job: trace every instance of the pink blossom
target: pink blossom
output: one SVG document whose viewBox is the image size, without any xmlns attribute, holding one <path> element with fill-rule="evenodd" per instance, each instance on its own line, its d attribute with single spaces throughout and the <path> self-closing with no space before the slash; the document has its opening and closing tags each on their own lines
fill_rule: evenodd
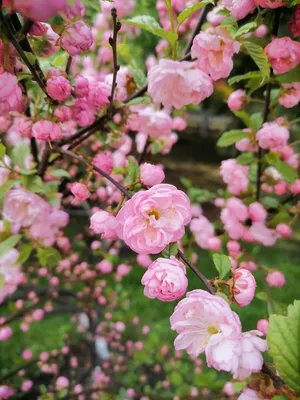
<svg viewBox="0 0 300 400">
<path fill-rule="evenodd" d="M 29 34 L 35 36 L 44 36 L 46 33 L 46 27 L 41 23 L 35 20 L 32 26 L 29 31 Z"/>
<path fill-rule="evenodd" d="M 37 140 L 44 141 L 54 141 L 62 138 L 62 131 L 60 127 L 56 123 L 46 120 L 41 120 L 32 125 L 32 130 L 33 138 L 34 136 Z"/>
<path fill-rule="evenodd" d="M 5 341 L 9 340 L 13 333 L 13 331 L 11 327 L 9 326 L 5 326 L 0 328 L 0 343 L 1 341 Z"/>
<path fill-rule="evenodd" d="M 119 321 L 115 323 L 115 328 L 118 332 L 122 332 L 125 331 L 126 327 L 124 323 L 120 321 Z"/>
<path fill-rule="evenodd" d="M 199 69 L 209 74 L 213 80 L 216 80 L 228 77 L 233 67 L 233 63 L 232 58 L 234 54 L 239 52 L 240 46 L 239 42 L 232 40 L 227 30 L 222 27 L 214 29 L 216 30 L 212 33 L 203 30 L 195 37 L 191 51 L 192 58 L 198 59 L 196 64 Z"/>
<path fill-rule="evenodd" d="M 0 187 L 6 182 L 10 174 L 10 170 L 9 168 L 11 164 L 11 161 L 9 157 L 5 154 L 2 160 L 0 160 Z"/>
<path fill-rule="evenodd" d="M 32 136 L 32 127 L 33 123 L 32 120 L 26 117 L 20 117 L 15 121 L 15 125 L 16 129 L 20 132 L 21 135 L 27 138 L 31 138 Z"/>
<path fill-rule="evenodd" d="M 179 131 L 183 131 L 187 128 L 187 124 L 186 120 L 180 117 L 175 117 L 173 120 L 172 127 L 174 130 Z"/>
<path fill-rule="evenodd" d="M 224 227 L 231 239 L 237 240 L 243 237 L 246 230 L 245 226 L 242 224 L 248 217 L 248 210 L 241 200 L 233 197 L 228 200 L 226 204 L 226 207 L 222 210 L 221 215 L 221 219 L 224 225 Z"/>
<path fill-rule="evenodd" d="M 24 360 L 29 360 L 31 359 L 33 355 L 31 350 L 27 349 L 23 351 L 22 356 Z"/>
<path fill-rule="evenodd" d="M 246 98 L 246 92 L 243 90 L 239 89 L 230 94 L 229 98 L 228 96 L 227 104 L 230 110 L 233 111 L 240 110 L 244 107 Z"/>
<path fill-rule="evenodd" d="M 16 76 L 9 73 L 1 71 L 0 74 L 0 116 L 4 116 L 11 111 L 15 111 L 22 100 L 22 92 L 18 84 L 18 81 Z"/>
<path fill-rule="evenodd" d="M 157 165 L 158 166 L 149 163 L 145 163 L 140 166 L 140 177 L 141 183 L 145 186 L 155 186 L 153 185 L 159 184 L 164 180 L 165 176 L 164 172 L 162 167 Z"/>
<path fill-rule="evenodd" d="M 3 399 L 7 399 L 13 396 L 15 392 L 14 389 L 6 385 L 0 385 L 0 398 Z"/>
<path fill-rule="evenodd" d="M 280 125 L 276 122 L 268 122 L 263 124 L 263 127 L 257 132 L 256 137 L 259 143 L 259 146 L 264 149 L 276 149 L 277 147 L 281 147 L 286 145 L 290 135 L 289 130 L 285 127 Z"/>
<path fill-rule="evenodd" d="M 295 83 L 287 84 L 283 84 L 283 86 L 284 90 L 282 95 L 280 96 L 278 100 L 280 104 L 286 108 L 291 108 L 299 104 L 300 100 L 300 82 L 293 82 Z"/>
<path fill-rule="evenodd" d="M 291 32 L 294 38 L 300 36 L 300 6 L 298 5 L 292 8 L 292 15 L 290 19 L 288 24 L 290 32 Z"/>
<path fill-rule="evenodd" d="M 255 4 L 261 7 L 266 8 L 276 8 L 281 7 L 287 4 L 287 3 L 282 0 L 254 0 Z"/>
<path fill-rule="evenodd" d="M 59 391 L 63 390 L 63 389 L 68 387 L 69 386 L 69 382 L 68 378 L 67 378 L 63 376 L 59 376 L 56 381 L 56 390 Z"/>
<path fill-rule="evenodd" d="M 101 262 L 97 264 L 97 269 L 98 269 L 104 274 L 108 274 L 112 272 L 113 270 L 113 265 L 110 261 L 104 260 L 101 261 Z"/>
<path fill-rule="evenodd" d="M 127 67 L 121 67 L 118 72 L 117 77 L 116 98 L 119 102 L 124 102 L 130 94 L 132 94 L 131 90 L 132 83 L 134 86 L 133 85 L 133 90 L 134 92 L 135 83 L 134 85 L 133 77 L 131 73 Z M 106 76 L 105 82 L 107 82 L 111 87 L 113 80 L 113 74 L 111 74 Z"/>
<path fill-rule="evenodd" d="M 253 35 L 258 38 L 262 38 L 266 36 L 268 33 L 268 27 L 266 25 L 262 24 L 253 32 Z"/>
<path fill-rule="evenodd" d="M 147 141 L 147 134 L 153 138 L 159 138 L 163 136 L 169 136 L 173 125 L 172 119 L 168 113 L 164 110 L 156 111 L 153 107 L 149 106 L 144 108 L 135 108 L 131 107 L 131 110 L 136 112 L 129 117 L 128 128 L 134 131 L 144 132 L 145 137 Z"/>
<path fill-rule="evenodd" d="M 243 389 L 240 395 L 237 400 L 261 400 L 261 396 L 259 396 L 257 392 L 249 388 L 244 388 L 246 389 Z"/>
<path fill-rule="evenodd" d="M 50 25 L 46 23 L 42 23 L 42 25 L 45 29 L 46 32 L 42 38 L 41 44 L 38 48 L 38 55 L 42 57 L 49 57 L 54 54 L 59 50 L 58 41 L 60 37 L 59 36 L 52 28 L 51 25 Z"/>
<path fill-rule="evenodd" d="M 71 93 L 71 86 L 69 80 L 62 76 L 53 76 L 47 80 L 46 89 L 49 96 L 53 99 L 61 102 L 65 101 L 70 97 Z"/>
<path fill-rule="evenodd" d="M 230 396 L 228 397 L 234 396 L 235 392 L 232 382 L 226 382 L 223 388 L 223 392 L 228 396 Z"/>
<path fill-rule="evenodd" d="M 260 243 L 267 247 L 269 247 L 273 246 L 276 242 L 278 238 L 278 235 L 276 231 L 272 229 L 267 228 L 263 222 L 256 222 L 258 223 L 253 223 L 249 230 L 249 232 L 252 236 L 256 242 Z"/>
<path fill-rule="evenodd" d="M 254 296 L 256 287 L 256 282 L 254 276 L 246 269 L 242 269 L 240 268 L 234 271 L 233 280 L 234 284 L 233 291 L 234 298 L 236 302 L 239 306 L 244 307 L 250 304 Z"/>
<path fill-rule="evenodd" d="M 239 337 L 241 333 L 241 325 L 237 314 L 231 311 L 230 307 L 225 300 L 220 297 L 212 295 L 202 290 L 195 290 L 186 294 L 186 298 L 180 301 L 176 307 L 172 316 L 170 317 L 171 329 L 176 331 L 178 335 L 174 343 L 176 351 L 186 349 L 187 353 L 195 357 L 204 352 L 211 339 L 215 336 L 222 336 L 222 332 L 227 337 Z"/>
<path fill-rule="evenodd" d="M 221 166 L 221 175 L 224 181 L 228 186 L 228 191 L 234 195 L 238 195 L 248 190 L 249 180 L 248 175 L 249 167 L 238 164 L 235 159 L 229 159 L 225 161 L 222 161 Z"/>
<path fill-rule="evenodd" d="M 50 2 L 46 0 L 13 0 L 13 7 L 15 11 L 20 12 L 24 16 L 31 19 L 41 21 L 46 21 L 55 16 L 59 12 L 66 6 L 66 0 L 54 0 Z"/>
<path fill-rule="evenodd" d="M 256 6 L 254 0 L 221 0 L 221 5 L 230 11 L 230 15 L 235 18 L 239 20 L 239 19 L 243 19 L 245 17 L 249 14 L 254 12 Z"/>
<path fill-rule="evenodd" d="M 148 255 L 138 254 L 137 257 L 137 262 L 140 266 L 144 268 L 148 268 L 149 266 L 152 262 L 152 260 L 150 256 Z"/>
<path fill-rule="evenodd" d="M 263 222 L 265 221 L 267 217 L 267 213 L 265 209 L 260 203 L 256 202 L 252 203 L 248 206 L 248 208 L 249 217 L 252 221 L 253 222 Z"/>
<path fill-rule="evenodd" d="M 66 18 L 70 20 L 79 16 L 84 17 L 86 12 L 85 6 L 83 4 L 81 0 L 76 0 L 71 4 L 67 4 L 61 14 Z"/>
<path fill-rule="evenodd" d="M 73 24 L 67 25 L 61 36 L 61 46 L 72 56 L 74 56 L 83 53 L 88 50 L 89 50 L 93 43 L 92 31 L 91 28 L 82 21 L 78 21 Z"/>
<path fill-rule="evenodd" d="M 95 108 L 88 103 L 85 99 L 76 99 L 74 103 L 72 109 L 73 118 L 79 126 L 84 127 L 92 124 L 96 119 L 96 113 Z"/>
<path fill-rule="evenodd" d="M 282 237 L 287 238 L 291 237 L 293 232 L 290 226 L 284 223 L 281 223 L 276 226 L 276 232 Z"/>
<path fill-rule="evenodd" d="M 208 249 L 209 247 L 209 239 L 214 237 L 214 228 L 210 221 L 205 217 L 201 215 L 197 218 L 191 219 L 190 228 L 195 237 L 196 242 L 200 247 L 204 249 Z"/>
<path fill-rule="evenodd" d="M 160 184 L 154 186 L 148 190 L 138 192 L 129 200 L 125 204 L 116 217 L 118 224 L 118 234 L 132 250 L 140 254 L 156 254 L 160 252 L 170 243 L 175 242 L 181 239 L 185 231 L 184 226 L 190 222 L 191 218 L 191 213 L 190 202 L 187 196 L 181 191 L 174 186 L 166 184 Z"/>
<path fill-rule="evenodd" d="M 151 69 L 148 74 L 149 85 L 147 90 L 155 103 L 161 103 L 166 107 L 174 107 L 178 109 L 190 104 L 198 104 L 208 97 L 213 93 L 213 85 L 211 80 L 207 74 L 195 68 L 196 67 L 195 63 L 174 61 L 165 59 L 161 59 L 158 64 Z"/>
<path fill-rule="evenodd" d="M 269 325 L 269 321 L 266 319 L 260 319 L 257 323 L 257 330 L 258 330 L 263 333 L 264 336 L 267 336 L 267 333 Z"/>
<path fill-rule="evenodd" d="M 270 271 L 267 276 L 266 279 L 267 282 L 269 286 L 276 287 L 282 287 L 284 286 L 286 282 L 284 274 L 279 271 Z"/>
<path fill-rule="evenodd" d="M 222 242 L 220 238 L 215 236 L 208 238 L 208 249 L 209 249 L 214 252 L 217 252 L 221 250 L 222 248 Z"/>
<path fill-rule="evenodd" d="M 37 309 L 33 312 L 32 317 L 34 321 L 41 321 L 43 319 L 44 315 L 44 311 L 41 309 Z"/>
<path fill-rule="evenodd" d="M 113 160 L 109 151 L 105 151 L 107 152 L 104 152 L 95 156 L 93 160 L 93 165 L 100 169 L 109 175 L 113 172 Z"/>
<path fill-rule="evenodd" d="M 75 96 L 79 98 L 86 97 L 88 96 L 89 90 L 89 82 L 82 74 L 78 74 L 77 76 L 76 74 L 75 81 L 74 92 Z"/>
<path fill-rule="evenodd" d="M 115 240 L 117 237 L 116 230 L 118 223 L 115 217 L 107 212 L 105 211 L 99 211 L 92 215 L 91 219 L 91 223 L 90 227 L 95 233 L 100 234 L 105 238 L 111 240 Z"/>
<path fill-rule="evenodd" d="M 88 101 L 91 106 L 96 108 L 97 109 L 101 109 L 108 105 L 109 103 L 109 99 L 108 99 L 111 93 L 111 85 L 105 82 L 98 82 L 90 84 L 89 88 Z"/>
<path fill-rule="evenodd" d="M 34 383 L 30 380 L 25 380 L 22 384 L 21 389 L 23 392 L 27 392 L 28 391 L 32 388 L 33 384 Z"/>
<path fill-rule="evenodd" d="M 210 22 L 213 26 L 217 26 L 221 24 L 222 22 L 226 17 L 226 16 L 219 13 L 220 11 L 224 10 L 224 7 L 220 5 L 215 7 L 207 14 L 207 21 Z"/>
<path fill-rule="evenodd" d="M 132 269 L 131 265 L 130 265 L 123 263 L 124 264 L 120 264 L 117 268 L 117 271 L 116 271 L 119 278 L 123 278 L 124 277 L 130 273 Z"/>
<path fill-rule="evenodd" d="M 58 120 L 58 121 L 62 123 L 70 121 L 72 118 L 72 111 L 70 107 L 63 105 L 58 107 L 57 107 L 54 113 L 54 114 Z"/>
<path fill-rule="evenodd" d="M 156 298 L 162 301 L 172 301 L 177 300 L 185 294 L 188 283 L 186 276 L 186 270 L 184 264 L 179 261 L 175 257 L 171 257 L 171 259 L 159 258 L 152 263 L 148 268 L 141 281 L 144 286 L 144 295 L 152 299 Z"/>
<path fill-rule="evenodd" d="M 77 200 L 81 201 L 85 201 L 90 195 L 90 193 L 86 185 L 79 182 L 76 182 L 72 184 L 71 189 L 72 194 L 74 195 Z"/>
<path fill-rule="evenodd" d="M 299 64 L 300 60 L 300 43 L 295 41 L 288 37 L 283 37 L 281 38 L 275 38 L 265 47 L 265 51 L 267 55 L 275 74 L 282 74 L 294 68 Z"/>
<path fill-rule="evenodd" d="M 117 9 L 117 13 L 119 18 L 123 18 L 129 15 L 134 11 L 135 7 L 135 0 L 127 0 L 126 3 L 122 0 L 116 0 L 112 3 L 108 2 L 104 0 L 100 0 L 101 9 L 103 14 L 110 17 L 110 13 L 112 8 L 114 7 Z"/>
</svg>

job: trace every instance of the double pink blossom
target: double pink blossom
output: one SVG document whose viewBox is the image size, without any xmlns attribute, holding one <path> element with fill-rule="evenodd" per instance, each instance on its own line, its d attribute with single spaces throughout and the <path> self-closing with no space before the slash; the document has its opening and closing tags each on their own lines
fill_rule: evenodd
<svg viewBox="0 0 300 400">
<path fill-rule="evenodd" d="M 142 184 L 146 186 L 153 186 L 159 184 L 164 180 L 165 176 L 164 172 L 162 167 L 158 165 L 157 166 L 149 163 L 143 163 L 140 167 L 140 179 Z"/>
<path fill-rule="evenodd" d="M 41 120 L 32 125 L 32 133 L 34 137 L 38 140 L 43 141 L 54 141 L 62 138 L 62 131 L 60 127 L 60 126 L 55 123 L 48 120 Z"/>
<path fill-rule="evenodd" d="M 281 74 L 285 73 L 294 68 L 300 63 L 300 43 L 295 41 L 288 37 L 282 37 L 280 38 L 275 38 L 265 47 L 265 51 L 273 69 L 275 74 Z"/>
<path fill-rule="evenodd" d="M 18 12 L 22 13 L 26 17 L 35 20 L 42 21 L 46 21 L 55 16 L 59 12 L 65 8 L 66 4 L 66 0 L 54 0 L 50 2 L 47 0 L 13 0 L 13 9 Z"/>
<path fill-rule="evenodd" d="M 21 102 L 22 98 L 22 92 L 18 84 L 17 76 L 11 74 L 7 72 L 0 71 L 0 116 L 5 116 L 11 111 L 15 111 Z"/>
<path fill-rule="evenodd" d="M 55 76 L 51 77 L 47 80 L 46 89 L 49 96 L 53 99 L 62 102 L 66 100 L 70 97 L 71 93 L 71 86 L 69 80 L 64 77 L 60 75 L 61 76 Z"/>
<path fill-rule="evenodd" d="M 92 215 L 91 219 L 91 223 L 90 227 L 95 233 L 100 234 L 105 238 L 110 240 L 114 240 L 118 237 L 116 233 L 116 229 L 118 224 L 115 217 L 107 212 L 105 211 L 99 211 Z"/>
<path fill-rule="evenodd" d="M 229 159 L 225 161 L 222 161 L 221 168 L 221 175 L 224 181 L 228 187 L 228 191 L 234 195 L 238 195 L 248 190 L 249 182 L 248 174 L 249 170 L 249 167 L 238 164 L 235 159 Z"/>
<path fill-rule="evenodd" d="M 165 59 L 160 59 L 159 64 L 150 69 L 148 76 L 148 91 L 150 95 L 155 103 L 161 103 L 166 107 L 174 107 L 178 109 L 190 104 L 198 104 L 208 97 L 210 97 L 213 92 L 213 85 L 211 80 L 207 73 L 201 71 L 195 68 L 196 64 L 195 63 L 174 61 Z"/>
<path fill-rule="evenodd" d="M 236 302 L 239 306 L 244 307 L 250 304 L 253 299 L 255 292 L 256 286 L 256 282 L 254 276 L 246 269 L 242 269 L 240 268 L 234 271 L 233 280 L 233 292 L 234 298 Z"/>
<path fill-rule="evenodd" d="M 257 132 L 256 137 L 259 143 L 259 146 L 264 149 L 268 149 L 272 150 L 286 145 L 290 135 L 289 130 L 285 127 L 280 125 L 276 122 L 268 122 L 262 125 L 264 126 Z"/>
<path fill-rule="evenodd" d="M 287 3 L 282 0 L 254 0 L 255 4 L 261 7 L 265 8 L 269 8 L 273 9 L 287 5 Z"/>
<path fill-rule="evenodd" d="M 168 244 L 180 240 L 184 234 L 186 225 L 190 222 L 192 214 L 189 200 L 185 193 L 179 190 L 174 186 L 166 184 L 160 184 L 154 186 L 148 190 L 138 192 L 129 200 L 125 204 L 116 217 L 118 224 L 118 234 L 132 250 L 140 254 L 156 254 L 162 251 Z"/>
<path fill-rule="evenodd" d="M 89 50 L 93 43 L 93 39 L 92 32 L 91 28 L 82 21 L 78 21 L 73 24 L 67 25 L 61 36 L 61 46 L 72 56 L 74 56 L 83 53 L 88 50 Z"/>
<path fill-rule="evenodd" d="M 220 4 L 225 8 L 229 10 L 231 16 L 239 20 L 245 18 L 248 14 L 253 13 L 256 7 L 254 0 L 221 0 Z"/>
<path fill-rule="evenodd" d="M 182 263 L 174 257 L 171 257 L 171 259 L 159 258 L 152 263 L 148 268 L 141 281 L 144 286 L 144 295 L 152 299 L 157 298 L 162 301 L 173 301 L 178 299 L 184 295 L 186 291 L 188 283 L 186 276 L 186 269 L 183 263 Z"/>
</svg>

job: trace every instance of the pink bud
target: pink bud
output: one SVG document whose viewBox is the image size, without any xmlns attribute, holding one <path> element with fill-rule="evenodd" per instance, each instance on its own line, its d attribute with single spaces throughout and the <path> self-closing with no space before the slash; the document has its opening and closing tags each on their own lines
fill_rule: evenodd
<svg viewBox="0 0 300 400">
<path fill-rule="evenodd" d="M 11 327 L 7 326 L 6 326 L 2 328 L 0 328 L 0 341 L 5 341 L 9 340 L 13 333 L 13 331 Z"/>
<path fill-rule="evenodd" d="M 269 286 L 276 287 L 281 287 L 285 285 L 285 276 L 279 271 L 270 271 L 267 276 L 266 279 L 266 280 L 269 285 Z"/>
<path fill-rule="evenodd" d="M 257 202 L 250 204 L 248 208 L 249 216 L 249 217 L 252 221 L 253 222 L 261 222 L 265 221 L 266 217 L 267 217 L 267 213 L 263 206 L 260 203 Z"/>
<path fill-rule="evenodd" d="M 254 277 L 248 270 L 244 269 L 236 269 L 233 277 L 234 283 L 233 292 L 234 298 L 238 305 L 242 307 L 246 306 L 251 303 L 255 293 L 256 286 L 256 282 Z"/>
<path fill-rule="evenodd" d="M 209 238 L 207 243 L 208 247 L 211 251 L 217 252 L 221 250 L 222 246 L 222 242 L 220 238 L 215 236 Z"/>
<path fill-rule="evenodd" d="M 113 160 L 111 157 L 111 153 L 107 151 L 108 152 L 102 152 L 104 153 L 95 156 L 93 160 L 93 165 L 97 167 L 102 170 L 109 175 L 112 173 L 114 165 L 113 164 Z"/>
<path fill-rule="evenodd" d="M 90 193 L 86 185 L 79 182 L 72 183 L 71 190 L 72 193 L 78 201 L 85 201 L 90 195 Z"/>
<path fill-rule="evenodd" d="M 258 321 L 257 326 L 257 330 L 261 331 L 266 337 L 267 335 L 268 328 L 269 326 L 269 321 L 266 319 L 262 319 Z"/>
<path fill-rule="evenodd" d="M 56 387 L 57 391 L 60 391 L 69 386 L 69 381 L 66 377 L 62 376 L 61 376 L 57 378 L 56 383 Z"/>
<path fill-rule="evenodd" d="M 158 166 L 147 163 L 145 163 L 141 165 L 140 170 L 140 179 L 142 184 L 146 186 L 153 186 L 159 184 L 164 180 L 165 176 L 162 166 Z"/>
<path fill-rule="evenodd" d="M 230 110 L 233 111 L 240 110 L 244 107 L 246 99 L 246 94 L 244 90 L 239 89 L 230 94 L 229 98 L 228 96 L 227 104 Z"/>
<path fill-rule="evenodd" d="M 34 311 L 32 315 L 33 319 L 36 321 L 41 321 L 43 319 L 44 315 L 44 311 L 40 309 L 38 309 Z"/>
<path fill-rule="evenodd" d="M 113 270 L 113 264 L 110 262 L 106 260 L 102 260 L 101 262 L 97 264 L 97 269 L 99 270 L 104 274 L 108 274 L 112 272 Z"/>
<path fill-rule="evenodd" d="M 32 351 L 28 349 L 27 349 L 23 351 L 22 356 L 24 360 L 29 360 L 31 359 L 33 354 L 32 355 Z"/>
<path fill-rule="evenodd" d="M 33 386 L 33 382 L 31 380 L 27 380 L 23 382 L 21 388 L 22 391 L 25 392 L 29 391 L 32 387 Z"/>
<path fill-rule="evenodd" d="M 276 229 L 277 233 L 281 236 L 285 238 L 288 238 L 292 236 L 292 230 L 289 225 L 282 223 L 278 225 L 277 224 Z"/>
<path fill-rule="evenodd" d="M 150 256 L 148 255 L 144 255 L 138 254 L 137 257 L 137 263 L 142 267 L 147 268 L 152 262 L 152 260 Z"/>
<path fill-rule="evenodd" d="M 78 21 L 73 24 L 67 25 L 61 36 L 61 46 L 72 56 L 76 56 L 74 55 L 80 54 L 86 51 L 92 46 L 93 42 L 92 29 L 82 21 Z"/>
</svg>

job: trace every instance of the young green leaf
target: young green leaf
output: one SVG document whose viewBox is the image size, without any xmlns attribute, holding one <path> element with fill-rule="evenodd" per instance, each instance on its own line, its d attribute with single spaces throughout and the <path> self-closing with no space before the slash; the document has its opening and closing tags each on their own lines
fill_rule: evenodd
<svg viewBox="0 0 300 400">
<path fill-rule="evenodd" d="M 228 79 L 228 84 L 231 85 L 232 85 L 239 82 L 243 80 L 248 80 L 256 78 L 260 78 L 262 81 L 262 73 L 259 71 L 251 71 L 245 74 L 235 76 Z"/>
<path fill-rule="evenodd" d="M 178 252 L 178 245 L 175 241 L 175 243 L 172 243 L 167 246 L 166 247 L 161 253 L 162 257 L 166 258 L 170 258 L 172 256 L 176 256 Z"/>
<path fill-rule="evenodd" d="M 273 315 L 270 316 L 270 322 L 267 339 L 271 354 L 274 360 L 275 367 L 281 377 L 289 387 L 290 386 L 299 396 L 300 392 L 300 301 L 296 300 L 292 306 L 291 304 L 288 308 L 287 316 Z"/>
<path fill-rule="evenodd" d="M 276 153 L 269 153 L 265 155 L 265 161 L 270 165 L 276 168 L 277 170 L 280 174 L 283 180 L 284 180 L 289 183 L 294 183 L 298 176 L 297 171 L 292 167 L 290 165 L 279 159 L 279 155 Z"/>
<path fill-rule="evenodd" d="M 34 248 L 32 244 L 30 243 L 26 243 L 21 246 L 20 251 L 19 257 L 16 262 L 16 264 L 22 264 L 26 262 L 30 256 Z"/>
<path fill-rule="evenodd" d="M 227 147 L 231 145 L 244 138 L 246 138 L 248 137 L 248 133 L 241 130 L 232 130 L 225 132 L 218 141 L 217 144 L 218 147 Z"/>
<path fill-rule="evenodd" d="M 128 161 L 128 172 L 127 176 L 125 180 L 125 183 L 133 183 L 137 181 L 140 176 L 140 168 L 138 164 L 131 158 L 129 158 Z"/>
<path fill-rule="evenodd" d="M 193 13 L 197 11 L 203 7 L 209 4 L 214 4 L 214 1 L 210 0 L 205 0 L 207 1 L 202 1 L 193 5 L 190 7 L 181 12 L 177 18 L 178 29 L 183 22 Z"/>
<path fill-rule="evenodd" d="M 254 43 L 250 41 L 243 41 L 242 43 L 246 49 L 248 53 L 257 65 L 260 70 L 262 73 L 263 78 L 265 79 L 269 78 L 270 74 L 270 64 L 266 54 L 263 48 L 255 43 Z"/>
<path fill-rule="evenodd" d="M 14 248 L 19 241 L 21 239 L 22 235 L 14 235 L 3 241 L 0 245 L 0 258 L 7 254 L 8 251 Z"/>
<path fill-rule="evenodd" d="M 30 149 L 28 144 L 23 141 L 15 145 L 12 151 L 12 155 L 11 156 L 13 163 L 24 169 L 25 169 L 25 163 L 27 158 L 30 154 Z"/>
<path fill-rule="evenodd" d="M 6 151 L 6 147 L 1 143 L 0 144 L 0 160 L 3 159 L 4 156 Z"/>
<path fill-rule="evenodd" d="M 217 253 L 213 255 L 213 261 L 216 268 L 219 273 L 219 277 L 220 279 L 224 279 L 231 269 L 231 262 L 228 256 L 221 254 L 220 254 Z"/>
<path fill-rule="evenodd" d="M 39 247 L 37 251 L 37 255 L 39 262 L 43 267 L 47 267 L 51 268 L 52 267 L 56 267 L 59 263 L 61 259 L 61 256 L 59 252 L 54 248 L 49 248 Z"/>
</svg>

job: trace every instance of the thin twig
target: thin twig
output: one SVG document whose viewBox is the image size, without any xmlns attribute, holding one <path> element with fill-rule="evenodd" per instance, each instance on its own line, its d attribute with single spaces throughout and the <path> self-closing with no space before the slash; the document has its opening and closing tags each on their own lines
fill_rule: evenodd
<svg viewBox="0 0 300 400">
<path fill-rule="evenodd" d="M 73 57 L 70 55 L 68 58 L 65 70 L 66 74 L 68 75 L 70 74 L 71 64 L 72 66 Z"/>
<path fill-rule="evenodd" d="M 117 19 L 117 9 L 113 7 L 111 10 L 111 14 L 113 21 L 113 36 L 109 38 L 109 43 L 112 48 L 113 54 L 113 78 L 112 83 L 111 94 L 109 98 L 110 103 L 109 108 L 109 117 L 112 118 L 113 116 L 113 105 L 115 92 L 117 85 L 117 74 L 120 68 L 118 64 L 117 51 L 117 41 L 118 33 L 121 28 L 121 24 Z"/>
<path fill-rule="evenodd" d="M 43 154 L 42 159 L 39 166 L 38 170 L 37 175 L 43 178 L 46 172 L 48 165 L 49 160 L 51 155 L 51 149 L 48 143 L 46 143 L 46 147 Z"/>
</svg>

